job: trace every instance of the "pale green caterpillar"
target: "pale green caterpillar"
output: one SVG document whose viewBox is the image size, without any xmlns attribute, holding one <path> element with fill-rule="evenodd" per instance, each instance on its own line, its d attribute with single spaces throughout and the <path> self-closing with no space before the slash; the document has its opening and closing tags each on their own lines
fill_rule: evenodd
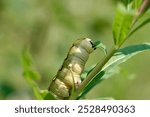
<svg viewBox="0 0 150 117">
<path fill-rule="evenodd" d="M 52 81 L 48 89 L 50 91 L 58 98 L 61 99 L 68 99 L 70 96 L 73 89 L 73 88 L 77 89 L 81 82 L 81 73 L 83 72 L 85 64 L 89 57 L 89 54 L 93 52 L 96 48 L 92 42 L 91 39 L 87 38 L 83 38 L 75 41 L 70 49 L 66 58 L 63 63 L 63 64 L 59 70 L 58 70 L 57 74 Z"/>
</svg>

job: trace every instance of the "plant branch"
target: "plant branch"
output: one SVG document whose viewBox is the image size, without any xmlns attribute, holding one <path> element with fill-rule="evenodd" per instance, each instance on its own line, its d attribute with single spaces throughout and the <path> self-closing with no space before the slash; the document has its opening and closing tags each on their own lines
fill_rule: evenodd
<svg viewBox="0 0 150 117">
<path fill-rule="evenodd" d="M 110 59 L 114 54 L 121 46 L 127 39 L 130 35 L 130 31 L 129 33 L 126 37 L 126 39 L 124 39 L 124 41 L 117 46 L 113 46 L 113 47 L 107 55 L 107 56 L 102 59 L 103 60 L 99 62 L 89 74 L 86 79 L 82 82 L 77 90 L 78 91 L 73 92 L 70 98 L 68 99 L 76 99 L 84 89 L 94 77 L 96 75 L 101 71 L 104 66 Z M 132 29 L 134 25 L 137 21 L 140 15 L 143 13 L 150 3 L 150 0 L 144 0 L 143 3 L 139 9 L 137 13 L 137 16 L 136 14 L 131 25 L 130 29 Z"/>
<path fill-rule="evenodd" d="M 95 67 L 89 74 L 86 79 L 82 82 L 78 89 L 78 94 L 81 94 L 79 93 L 83 91 L 83 90 L 86 86 L 92 79 L 95 75 L 101 71 L 103 67 L 109 60 L 114 54 L 117 50 L 119 48 L 117 47 L 113 47 L 110 51 L 104 59 L 103 57 L 103 60 L 98 63 Z"/>
<path fill-rule="evenodd" d="M 150 4 L 150 0 L 144 0 L 142 4 L 138 10 L 133 21 L 132 25 L 134 25 L 137 21 L 139 18 L 144 12 L 148 7 Z"/>
</svg>

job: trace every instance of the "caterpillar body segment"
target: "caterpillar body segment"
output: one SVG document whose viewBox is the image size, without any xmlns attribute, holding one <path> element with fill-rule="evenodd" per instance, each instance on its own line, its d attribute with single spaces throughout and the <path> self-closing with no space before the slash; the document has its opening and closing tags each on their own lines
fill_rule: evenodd
<svg viewBox="0 0 150 117">
<path fill-rule="evenodd" d="M 58 98 L 61 99 L 68 99 L 70 97 L 72 90 L 73 89 L 77 89 L 81 82 L 81 78 L 80 77 L 82 72 L 83 72 L 85 64 L 89 57 L 89 54 L 93 52 L 96 49 L 94 45 L 91 40 L 92 39 L 86 38 L 82 38 L 84 39 L 79 39 L 74 42 L 69 51 L 66 58 L 65 59 L 62 66 L 61 67 L 58 71 L 56 75 L 52 81 L 48 89 L 50 91 Z"/>
</svg>

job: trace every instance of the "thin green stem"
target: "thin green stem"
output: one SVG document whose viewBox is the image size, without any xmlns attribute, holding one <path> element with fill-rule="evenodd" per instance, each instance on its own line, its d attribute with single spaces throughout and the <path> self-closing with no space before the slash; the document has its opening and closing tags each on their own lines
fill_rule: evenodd
<svg viewBox="0 0 150 117">
<path fill-rule="evenodd" d="M 80 94 L 86 86 L 92 79 L 96 74 L 100 72 L 104 65 L 107 63 L 117 50 L 119 48 L 117 47 L 113 47 L 107 55 L 106 57 L 102 59 L 103 60 L 99 62 L 95 67 L 89 74 L 86 79 L 82 82 L 77 91 L 77 94 Z"/>
</svg>

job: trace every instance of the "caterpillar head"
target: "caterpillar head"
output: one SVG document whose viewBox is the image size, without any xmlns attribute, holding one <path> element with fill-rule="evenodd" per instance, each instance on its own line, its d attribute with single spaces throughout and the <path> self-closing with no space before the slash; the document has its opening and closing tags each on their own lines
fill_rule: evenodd
<svg viewBox="0 0 150 117">
<path fill-rule="evenodd" d="M 80 45 L 80 47 L 84 48 L 89 54 L 93 52 L 96 48 L 91 39 L 87 38 L 82 38 L 84 39 L 79 39 L 73 44 L 76 45 Z"/>
</svg>

